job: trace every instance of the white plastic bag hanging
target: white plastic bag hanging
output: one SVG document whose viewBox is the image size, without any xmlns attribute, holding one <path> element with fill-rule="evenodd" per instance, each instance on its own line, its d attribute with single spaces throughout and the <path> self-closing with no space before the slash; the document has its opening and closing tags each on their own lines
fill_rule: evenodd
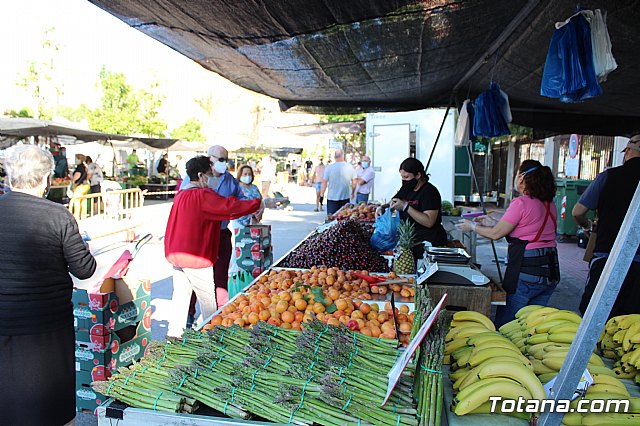
<svg viewBox="0 0 640 426">
<path fill-rule="evenodd" d="M 470 142 L 470 131 L 472 127 L 473 123 L 470 122 L 470 118 L 468 112 L 468 105 L 471 101 L 468 99 L 464 101 L 459 113 L 458 121 L 455 134 L 454 145 L 458 147 L 463 146 L 467 146 Z"/>
<path fill-rule="evenodd" d="M 596 9 L 593 13 L 593 18 L 588 20 L 591 26 L 591 35 L 593 52 L 594 66 L 599 81 L 602 82 L 606 81 L 608 74 L 617 68 L 617 63 L 612 53 L 612 46 L 606 23 L 606 12 L 603 14 L 600 9 Z"/>
</svg>

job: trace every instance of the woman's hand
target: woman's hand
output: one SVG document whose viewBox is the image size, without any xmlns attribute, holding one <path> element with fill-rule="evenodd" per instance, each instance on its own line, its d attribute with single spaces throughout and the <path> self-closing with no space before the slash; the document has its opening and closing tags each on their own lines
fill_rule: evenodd
<svg viewBox="0 0 640 426">
<path fill-rule="evenodd" d="M 408 203 L 399 199 L 393 198 L 389 204 L 389 206 L 397 211 L 405 211 L 406 207 L 407 207 Z"/>
<path fill-rule="evenodd" d="M 486 227 L 494 227 L 498 222 L 499 221 L 495 219 L 488 215 L 484 215 L 476 218 L 474 220 L 475 223 Z"/>
<path fill-rule="evenodd" d="M 475 231 L 476 227 L 476 223 L 466 219 L 461 222 L 456 224 L 455 227 L 459 230 L 463 232 L 468 232 Z"/>
</svg>

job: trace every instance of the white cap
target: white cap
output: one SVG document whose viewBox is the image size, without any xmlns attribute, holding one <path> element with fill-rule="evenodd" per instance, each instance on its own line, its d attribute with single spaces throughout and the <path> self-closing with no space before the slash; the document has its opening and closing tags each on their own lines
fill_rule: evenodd
<svg viewBox="0 0 640 426">
<path fill-rule="evenodd" d="M 625 152 L 628 148 L 629 149 L 640 152 L 640 134 L 636 134 L 630 138 L 626 146 L 621 152 Z"/>
</svg>

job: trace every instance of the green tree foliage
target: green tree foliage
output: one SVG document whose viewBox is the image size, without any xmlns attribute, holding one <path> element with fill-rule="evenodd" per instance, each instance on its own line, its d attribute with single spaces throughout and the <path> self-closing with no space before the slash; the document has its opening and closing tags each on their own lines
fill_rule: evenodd
<svg viewBox="0 0 640 426">
<path fill-rule="evenodd" d="M 150 137 L 164 137 L 167 127 L 166 121 L 158 117 L 160 108 L 165 97 L 158 93 L 159 84 L 155 81 L 152 85 L 151 90 L 141 90 L 135 95 L 138 97 L 139 107 L 139 128 L 138 132 L 146 135 Z"/>
<path fill-rule="evenodd" d="M 59 105 L 57 110 L 58 116 L 65 118 L 70 121 L 75 123 L 79 123 L 88 118 L 88 116 L 91 112 L 85 104 L 81 104 L 80 106 L 76 107 L 65 105 Z"/>
<path fill-rule="evenodd" d="M 190 141 L 205 142 L 205 137 L 202 131 L 202 123 L 194 118 L 189 118 L 185 123 L 178 127 L 174 129 L 171 133 L 171 137 L 176 139 L 180 139 Z"/>
<path fill-rule="evenodd" d="M 19 74 L 19 78 L 16 84 L 26 89 L 34 99 L 36 103 L 36 118 L 50 120 L 55 113 L 58 101 L 63 92 L 63 85 L 55 74 L 55 65 L 57 54 L 61 47 L 54 39 L 55 28 L 52 27 L 44 31 L 43 35 L 45 39 L 41 46 L 42 49 L 39 55 L 40 60 L 31 60 L 27 70 Z"/>
<path fill-rule="evenodd" d="M 3 114 L 6 116 L 13 118 L 34 118 L 34 115 L 32 110 L 28 107 L 24 107 L 19 110 L 12 109 L 6 110 Z"/>
<path fill-rule="evenodd" d="M 99 131 L 127 135 L 141 135 L 163 137 L 167 127 L 166 122 L 158 117 L 159 108 L 162 104 L 163 97 L 157 94 L 158 83 L 154 83 L 151 91 L 142 90 L 137 91 L 127 82 L 124 74 L 106 70 L 104 66 L 100 73 L 100 84 L 102 91 L 101 106 L 89 112 L 87 116 L 90 128 Z"/>
</svg>

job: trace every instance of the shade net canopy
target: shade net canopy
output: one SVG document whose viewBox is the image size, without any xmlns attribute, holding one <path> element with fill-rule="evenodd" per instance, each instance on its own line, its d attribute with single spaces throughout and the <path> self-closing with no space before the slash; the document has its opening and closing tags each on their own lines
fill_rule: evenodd
<svg viewBox="0 0 640 426">
<path fill-rule="evenodd" d="M 409 110 L 460 104 L 467 97 L 475 98 L 495 80 L 510 97 L 515 123 L 548 131 L 619 135 L 640 130 L 640 109 L 636 107 L 640 93 L 640 54 L 640 0 L 597 1 L 580 1 L 583 9 L 605 9 L 615 58 L 619 65 L 603 85 L 604 95 L 581 103 L 566 104 L 539 96 L 542 73 L 555 22 L 567 19 L 576 11 L 576 2 L 564 0 L 423 0 L 269 0 L 189 0 L 89 0 L 94 4 L 141 31 L 242 87 L 279 99 L 284 110 L 292 107 L 318 113 Z"/>
</svg>

